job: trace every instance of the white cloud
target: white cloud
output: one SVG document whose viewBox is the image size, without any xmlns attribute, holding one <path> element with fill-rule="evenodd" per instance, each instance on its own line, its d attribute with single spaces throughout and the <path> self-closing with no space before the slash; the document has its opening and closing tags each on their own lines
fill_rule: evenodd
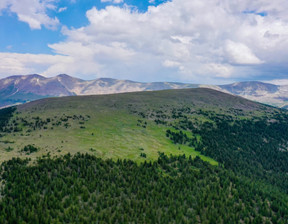
<svg viewBox="0 0 288 224">
<path fill-rule="evenodd" d="M 288 70 L 288 13 L 287 15 L 288 4 L 287 0 L 277 0 L 273 1 L 263 0 L 250 1 L 246 0 L 172 0 L 157 6 L 150 6 L 147 12 L 142 13 L 128 6 L 121 7 L 109 6 L 100 10 L 95 7 L 87 11 L 86 15 L 90 24 L 77 29 L 62 28 L 62 33 L 67 37 L 65 41 L 49 45 L 57 55 L 62 55 L 64 61 L 58 60 L 56 64 L 47 63 L 40 72 L 51 75 L 55 72 L 68 73 L 72 75 L 101 76 L 109 76 L 119 78 L 126 78 L 138 80 L 168 80 L 189 81 L 201 83 L 204 79 L 211 82 L 245 78 L 256 78 L 264 72 L 270 76 L 274 68 L 278 67 Z M 30 25 L 37 28 L 37 20 L 34 25 L 31 18 Z M 17 56 L 17 60 L 21 62 L 23 58 Z M 110 0 L 111 3 L 118 3 L 121 1 L 115 1 Z M 258 15 L 265 12 L 266 16 Z M 67 58 L 73 62 L 66 62 Z M 20 65 L 26 66 L 26 62 Z"/>
<path fill-rule="evenodd" d="M 231 65 L 225 64 L 221 64 L 211 63 L 206 65 L 207 67 L 207 71 L 205 72 L 215 75 L 216 77 L 223 78 L 230 78 L 232 73 L 233 73 L 233 67 Z"/>
<path fill-rule="evenodd" d="M 4 76 L 13 74 L 16 75 L 21 75 L 26 74 L 37 73 L 40 71 L 45 71 L 53 66 L 61 65 L 67 65 L 66 68 L 69 68 L 70 65 L 75 63 L 74 58 L 67 56 L 56 55 L 34 54 L 29 54 L 7 53 L 0 53 L 0 67 L 1 75 Z M 56 74 L 61 73 L 59 69 Z M 44 76 L 47 73 L 43 72 Z"/>
<path fill-rule="evenodd" d="M 67 10 L 67 7 L 62 7 L 58 9 L 58 13 L 60 13 Z"/>
<path fill-rule="evenodd" d="M 228 59 L 231 63 L 247 65 L 260 64 L 264 62 L 255 56 L 251 49 L 244 44 L 242 43 L 237 43 L 230 40 L 227 40 L 226 43 L 226 48 L 227 54 L 229 59 Z"/>
<path fill-rule="evenodd" d="M 47 14 L 47 10 L 56 10 L 55 2 L 57 2 L 57 0 L 20 0 L 22 1 L 16 0 L 1 0 L 0 3 L 0 14 L 2 10 L 7 10 L 11 12 L 16 14 L 20 22 L 21 21 L 26 23 L 29 25 L 31 29 L 41 29 L 42 24 L 43 25 L 47 28 L 51 29 L 55 29 L 59 24 L 59 20 L 56 18 L 49 17 Z"/>
<path fill-rule="evenodd" d="M 115 4 L 119 4 L 123 2 L 123 0 L 101 0 L 101 2 L 111 2 Z"/>
<path fill-rule="evenodd" d="M 273 84 L 282 86 L 283 85 L 287 85 L 288 87 L 288 79 L 274 79 L 276 80 L 264 81 L 264 82 Z"/>
<path fill-rule="evenodd" d="M 177 61 L 165 60 L 163 63 L 164 66 L 167 67 L 179 67 L 181 64 L 178 62 Z"/>
<path fill-rule="evenodd" d="M 139 63 L 148 57 L 152 60 L 147 65 L 147 71 L 149 66 L 159 69 L 155 75 L 161 78 L 161 73 L 165 73 L 161 79 L 165 79 L 167 74 L 167 69 L 171 69 L 171 71 L 169 79 L 173 79 L 173 73 L 184 80 L 190 81 L 199 80 L 204 76 L 227 78 L 236 77 L 238 71 L 230 64 L 238 64 L 253 65 L 263 63 L 264 60 L 257 58 L 255 53 L 250 49 L 251 43 L 246 43 L 247 37 L 239 41 L 233 31 L 246 21 L 245 26 L 254 26 L 251 22 L 251 17 L 256 17 L 259 15 L 247 15 L 247 22 L 241 12 L 235 13 L 235 8 L 228 4 L 224 4 L 224 1 L 213 1 L 205 2 L 198 0 L 192 2 L 188 0 L 176 0 L 157 6 L 150 6 L 146 13 L 140 13 L 127 7 L 122 8 L 111 6 L 106 7 L 105 9 L 99 10 L 95 7 L 87 12 L 87 17 L 90 23 L 88 26 L 77 29 L 64 29 L 63 33 L 68 37 L 66 42 L 82 43 L 78 49 L 87 47 L 94 55 L 99 53 L 99 49 L 106 49 L 104 58 L 94 59 L 101 63 L 113 65 L 114 63 L 123 62 L 123 69 L 137 72 L 139 76 L 144 75 L 146 71 L 136 71 Z M 60 50 L 51 46 L 56 53 L 71 55 L 68 48 Z M 118 53 L 120 49 L 131 52 L 125 56 Z M 120 47 L 116 48 L 111 45 L 115 43 L 121 43 L 124 48 Z M 111 66 L 109 74 L 117 73 Z M 233 39 L 227 44 L 226 39 Z M 66 43 L 59 43 L 61 45 Z"/>
</svg>

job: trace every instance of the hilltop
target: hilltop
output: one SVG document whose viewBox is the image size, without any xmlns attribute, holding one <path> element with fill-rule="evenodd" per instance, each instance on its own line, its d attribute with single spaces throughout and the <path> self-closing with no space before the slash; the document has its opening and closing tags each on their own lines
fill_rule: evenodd
<svg viewBox="0 0 288 224">
<path fill-rule="evenodd" d="M 271 111 L 275 109 L 237 97 L 209 89 L 187 89 L 185 90 L 167 90 L 163 91 L 128 93 L 109 95 L 77 96 L 43 99 L 17 106 L 13 117 L 4 129 L 6 131 L 2 135 L 0 146 L 4 152 L 1 157 L 2 160 L 16 156 L 27 156 L 20 151 L 23 146 L 33 144 L 42 149 L 38 152 L 31 155 L 35 157 L 47 152 L 54 154 L 61 154 L 78 151 L 87 152 L 92 152 L 97 155 L 107 158 L 120 156 L 122 158 L 126 157 L 134 159 L 140 159 L 141 149 L 148 150 L 148 158 L 157 158 L 158 151 L 177 154 L 185 152 L 196 155 L 200 153 L 185 145 L 179 146 L 181 150 L 166 137 L 166 131 L 173 123 L 173 114 L 184 114 L 195 121 L 195 125 L 200 125 L 211 120 L 205 113 L 209 112 L 218 113 L 222 116 L 237 116 L 239 112 L 244 117 L 250 117 L 262 115 L 266 110 Z M 10 153 L 4 151 L 9 147 L 13 148 Z"/>
<path fill-rule="evenodd" d="M 2 128 L 0 140 L 0 156 L 2 164 L 3 194 L 0 204 L 0 219 L 3 223 L 32 220 L 47 223 L 59 221 L 86 222 L 96 220 L 106 222 L 131 222 L 135 221 L 153 223 L 158 218 L 162 222 L 174 221 L 184 223 L 191 219 L 193 223 L 206 222 L 224 222 L 263 223 L 265 220 L 270 223 L 287 223 L 288 204 L 288 167 L 288 111 L 250 101 L 244 98 L 205 88 L 126 93 L 106 95 L 78 96 L 47 98 L 10 108 L 0 110 L 0 124 Z"/>
</svg>

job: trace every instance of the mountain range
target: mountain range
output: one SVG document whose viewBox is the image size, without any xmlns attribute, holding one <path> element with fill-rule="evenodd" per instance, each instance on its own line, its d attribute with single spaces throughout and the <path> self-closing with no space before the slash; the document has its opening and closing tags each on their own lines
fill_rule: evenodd
<svg viewBox="0 0 288 224">
<path fill-rule="evenodd" d="M 170 89 L 194 88 L 199 85 L 189 84 L 166 82 L 159 82 L 147 83 L 135 82 L 127 80 L 119 80 L 108 78 L 103 78 L 87 81 L 69 76 L 65 74 L 61 74 L 52 78 L 48 78 L 35 74 L 30 75 L 16 76 L 11 76 L 0 80 L 0 107 L 28 102 L 34 100 L 49 97 L 69 96 L 78 95 L 95 95 L 128 92 L 148 91 Z"/>
<path fill-rule="evenodd" d="M 273 106 L 288 109 L 288 85 L 277 85 L 255 81 L 249 81 L 247 82 L 238 82 L 230 84 L 224 85 L 208 85 L 210 86 L 201 85 L 198 87 L 206 87 L 218 90 L 227 93 L 239 96 L 255 101 Z"/>
<path fill-rule="evenodd" d="M 213 89 L 227 93 L 240 96 L 255 101 L 283 108 L 288 108 L 288 85 L 277 85 L 255 81 L 249 82 L 240 82 L 224 85 L 210 85 L 192 84 L 172 82 L 152 82 L 150 83 L 136 82 L 128 80 L 120 80 L 109 78 L 101 78 L 89 81 L 75 78 L 65 74 L 61 74 L 55 77 L 47 78 L 37 74 L 31 74 L 33 75 L 11 76 L 0 80 L 0 108 L 12 105 L 19 104 L 43 98 L 79 95 L 93 95 L 108 94 L 128 92 L 149 91 L 169 89 L 178 89 L 204 87 Z"/>
</svg>

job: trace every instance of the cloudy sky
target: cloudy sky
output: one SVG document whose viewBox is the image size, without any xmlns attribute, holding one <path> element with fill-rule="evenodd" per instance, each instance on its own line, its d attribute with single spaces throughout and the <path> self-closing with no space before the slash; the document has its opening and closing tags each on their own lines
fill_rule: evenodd
<svg viewBox="0 0 288 224">
<path fill-rule="evenodd" d="M 38 0 L 0 0 L 0 78 L 15 75 L 38 73 L 48 77 L 63 73 L 84 79 L 93 79 L 103 77 L 141 81 L 176 81 L 194 83 L 217 84 L 248 80 L 274 80 L 288 79 L 288 0 L 188 0 Z"/>
</svg>

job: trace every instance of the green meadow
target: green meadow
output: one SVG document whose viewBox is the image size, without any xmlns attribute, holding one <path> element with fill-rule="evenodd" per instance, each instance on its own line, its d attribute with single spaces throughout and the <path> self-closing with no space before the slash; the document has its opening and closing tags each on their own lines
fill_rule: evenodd
<svg viewBox="0 0 288 224">
<path fill-rule="evenodd" d="M 180 102 L 176 99 L 172 97 L 166 97 L 167 93 L 163 92 L 157 92 L 161 97 L 154 98 L 155 93 L 141 94 L 125 94 L 98 96 L 53 98 L 37 101 L 23 105 L 17 107 L 12 118 L 7 125 L 14 128 L 11 132 L 4 132 L 0 141 L 0 151 L 1 153 L 0 162 L 16 157 L 36 159 L 36 158 L 49 153 L 51 156 L 70 153 L 74 154 L 78 152 L 93 154 L 102 158 L 123 159 L 131 159 L 138 162 L 157 159 L 159 152 L 163 152 L 168 155 L 172 154 L 174 155 L 185 154 L 194 157 L 198 156 L 216 166 L 216 161 L 201 154 L 192 147 L 180 144 L 174 144 L 165 134 L 168 126 L 156 124 L 153 119 L 140 117 L 138 112 L 145 112 L 161 108 L 170 107 L 177 107 Z M 39 149 L 37 152 L 27 153 L 22 150 L 25 145 L 32 145 Z M 161 100 L 165 97 L 170 105 L 161 105 Z M 37 125 L 42 122 L 45 124 Z M 164 93 L 164 97 L 160 95 Z"/>
<path fill-rule="evenodd" d="M 263 116 L 263 109 L 274 111 L 275 109 L 251 102 L 239 97 L 232 96 L 208 89 L 186 89 L 184 90 L 174 90 L 130 93 L 109 95 L 64 97 L 43 99 L 18 106 L 12 117 L 4 129 L 0 141 L 0 162 L 16 157 L 35 159 L 48 153 L 52 156 L 70 153 L 74 154 L 78 152 L 93 154 L 102 158 L 123 159 L 131 159 L 138 162 L 157 159 L 159 152 L 163 152 L 167 155 L 174 155 L 185 154 L 194 157 L 198 156 L 216 166 L 218 162 L 201 154 L 193 145 L 179 142 L 174 144 L 165 134 L 168 129 L 176 131 L 183 122 L 191 121 L 196 128 L 207 124 L 216 125 L 210 116 L 218 116 L 222 119 L 232 118 L 236 119 L 249 119 L 256 117 Z M 38 149 L 35 153 L 23 152 L 23 146 L 32 145 Z M 190 131 L 184 131 L 187 136 L 195 136 L 195 141 L 200 142 L 201 138 Z"/>
</svg>

